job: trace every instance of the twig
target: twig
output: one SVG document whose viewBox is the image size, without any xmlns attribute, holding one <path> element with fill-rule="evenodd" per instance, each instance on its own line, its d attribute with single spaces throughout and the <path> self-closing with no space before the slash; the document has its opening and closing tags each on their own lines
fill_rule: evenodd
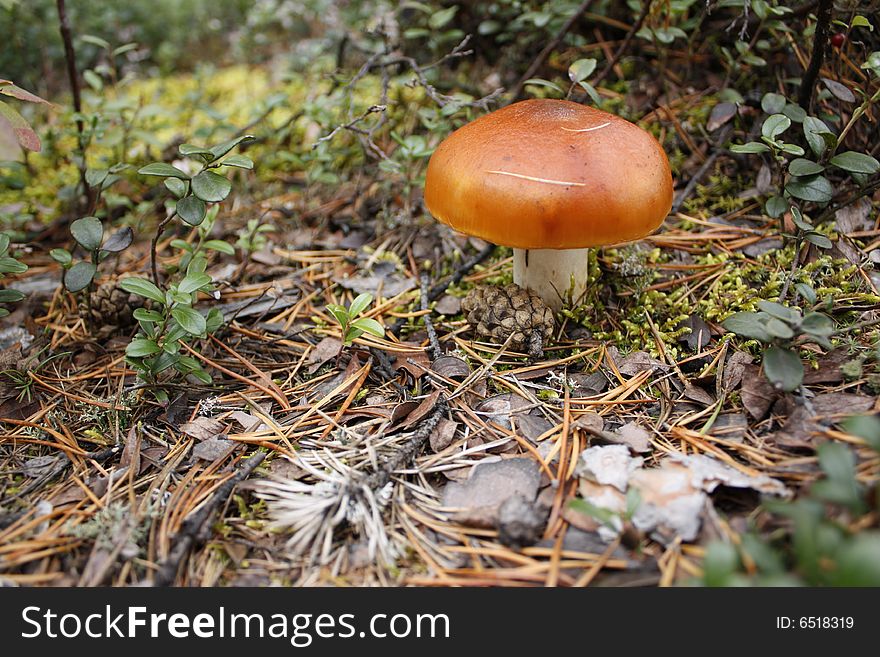
<svg viewBox="0 0 880 657">
<path fill-rule="evenodd" d="M 432 358 L 434 361 L 442 355 L 440 344 L 430 316 L 430 312 L 426 312 L 423 316 L 426 330 L 429 339 Z M 428 279 L 427 274 L 422 274 L 421 279 L 421 297 L 420 306 L 422 311 L 428 311 Z"/>
<path fill-rule="evenodd" d="M 160 563 L 152 581 L 152 586 L 157 587 L 169 586 L 174 582 L 181 563 L 198 538 L 204 525 L 216 508 L 228 498 L 236 485 L 248 478 L 266 457 L 267 452 L 259 452 L 250 457 L 225 483 L 218 488 L 210 500 L 183 522 L 179 531 L 175 536 L 175 543 L 166 559 Z"/>
<path fill-rule="evenodd" d="M 77 115 L 76 123 L 78 135 L 78 142 L 82 157 L 82 161 L 79 165 L 80 178 L 86 198 L 86 209 L 92 205 L 92 197 L 90 188 L 86 180 L 85 148 L 84 135 L 84 124 L 82 116 L 81 90 L 76 66 L 75 53 L 70 25 L 66 11 L 65 0 L 56 0 L 56 5 L 59 18 L 59 26 L 64 48 L 67 72 L 71 88 L 74 109 Z"/>
<path fill-rule="evenodd" d="M 641 12 L 636 21 L 625 36 L 623 41 L 611 60 L 607 64 L 603 70 L 591 83 L 594 87 L 602 82 L 613 69 L 628 48 L 631 41 L 635 35 L 641 28 L 650 10 L 653 0 L 643 0 L 643 4 Z"/>
<path fill-rule="evenodd" d="M 573 26 L 588 9 L 593 0 L 584 0 L 569 18 L 562 26 L 555 36 L 538 55 L 516 84 L 511 92 L 511 96 L 514 101 L 520 99 L 524 87 L 527 80 L 531 79 L 553 51 L 560 43 Z"/>
<path fill-rule="evenodd" d="M 809 112 L 812 101 L 815 84 L 821 68 L 828 42 L 828 36 L 833 6 L 833 0 L 820 0 L 817 12 L 817 24 L 815 30 L 811 58 L 807 69 L 804 74 L 798 96 L 798 103 L 805 111 Z"/>
</svg>

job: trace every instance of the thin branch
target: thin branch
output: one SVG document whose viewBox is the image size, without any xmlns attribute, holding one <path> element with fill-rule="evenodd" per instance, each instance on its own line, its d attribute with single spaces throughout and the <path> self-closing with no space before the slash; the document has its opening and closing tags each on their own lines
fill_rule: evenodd
<svg viewBox="0 0 880 657">
<path fill-rule="evenodd" d="M 642 10 L 636 21 L 625 36 L 623 41 L 618 49 L 602 71 L 591 83 L 595 87 L 602 82 L 613 69 L 626 51 L 635 34 L 640 30 L 646 19 L 651 7 L 653 0 L 643 0 Z"/>
<path fill-rule="evenodd" d="M 816 80 L 819 74 L 827 47 L 833 4 L 833 0 L 820 0 L 817 15 L 817 22 L 814 35 L 811 58 L 807 69 L 804 74 L 798 96 L 798 103 L 805 111 L 809 112 L 812 101 Z"/>
</svg>

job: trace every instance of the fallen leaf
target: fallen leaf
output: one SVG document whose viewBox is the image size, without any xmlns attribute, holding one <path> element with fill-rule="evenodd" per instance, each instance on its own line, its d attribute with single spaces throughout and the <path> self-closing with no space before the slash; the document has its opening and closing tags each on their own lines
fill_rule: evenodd
<svg viewBox="0 0 880 657">
<path fill-rule="evenodd" d="M 678 338 L 679 342 L 683 342 L 687 344 L 690 350 L 696 353 L 709 344 L 711 340 L 711 331 L 709 326 L 703 319 L 696 315 L 690 315 L 687 319 L 680 323 L 678 328 L 685 328 L 690 329 L 690 332 Z"/>
<path fill-rule="evenodd" d="M 202 442 L 195 446 L 193 450 L 193 458 L 212 462 L 224 458 L 230 454 L 241 444 L 224 438 L 210 438 Z"/>
<path fill-rule="evenodd" d="M 743 405 L 754 420 L 761 420 L 766 416 L 771 406 L 779 395 L 773 385 L 767 380 L 758 366 L 754 365 L 748 365 L 743 368 L 741 387 L 741 397 Z"/>
<path fill-rule="evenodd" d="M 651 435 L 646 429 L 634 422 L 629 422 L 618 429 L 613 433 L 619 436 L 621 442 L 625 444 L 633 451 L 637 453 L 647 453 L 652 451 L 650 439 Z"/>
<path fill-rule="evenodd" d="M 851 233 L 872 230 L 874 227 L 874 220 L 870 217 L 872 206 L 870 199 L 864 197 L 851 204 L 838 209 L 835 213 L 835 225 L 838 232 L 848 235 Z"/>
<path fill-rule="evenodd" d="M 309 355 L 308 362 L 310 366 L 307 373 L 312 374 L 322 367 L 325 363 L 338 356 L 341 351 L 343 346 L 341 341 L 332 337 L 326 337 L 319 342 L 311 351 Z"/>
<path fill-rule="evenodd" d="M 219 420 L 202 416 L 198 416 L 194 420 L 180 425 L 179 430 L 185 434 L 200 441 L 206 440 L 224 432 L 225 427 L 225 423 Z"/>
<path fill-rule="evenodd" d="M 461 298 L 447 294 L 440 298 L 440 300 L 434 305 L 434 312 L 441 315 L 451 316 L 459 313 L 461 309 Z"/>
<path fill-rule="evenodd" d="M 729 122 L 737 113 L 737 104 L 730 102 L 722 102 L 715 105 L 712 109 L 706 125 L 706 131 L 712 132 Z"/>
<path fill-rule="evenodd" d="M 434 361 L 431 365 L 431 370 L 444 377 L 450 379 L 464 379 L 471 374 L 471 367 L 462 359 L 454 356 L 441 356 Z"/>
<path fill-rule="evenodd" d="M 665 371 L 669 369 L 668 365 L 650 356 L 647 352 L 642 351 L 638 351 L 630 354 L 618 363 L 618 369 L 621 374 L 629 376 L 633 376 L 645 371 Z"/>
<path fill-rule="evenodd" d="M 531 442 L 536 443 L 539 437 L 543 435 L 552 429 L 554 425 L 548 420 L 542 416 L 527 414 L 518 414 L 515 419 L 515 423 L 518 433 Z"/>
<path fill-rule="evenodd" d="M 541 479 L 540 466 L 536 461 L 530 458 L 518 457 L 498 460 L 490 463 L 481 463 L 474 467 L 469 478 L 462 484 L 451 482 L 446 485 L 443 495 L 443 507 L 460 510 L 452 517 L 457 521 L 466 524 L 491 522 L 491 526 L 497 525 L 500 505 L 516 494 L 528 500 L 535 500 Z"/>
<path fill-rule="evenodd" d="M 723 389 L 729 392 L 737 388 L 741 384 L 746 367 L 752 363 L 753 357 L 745 352 L 733 352 L 727 359 L 724 366 L 721 383 Z"/>
<path fill-rule="evenodd" d="M 453 441 L 458 428 L 458 423 L 442 417 L 437 426 L 431 434 L 429 438 L 430 446 L 433 452 L 440 452 L 450 445 Z"/>
</svg>

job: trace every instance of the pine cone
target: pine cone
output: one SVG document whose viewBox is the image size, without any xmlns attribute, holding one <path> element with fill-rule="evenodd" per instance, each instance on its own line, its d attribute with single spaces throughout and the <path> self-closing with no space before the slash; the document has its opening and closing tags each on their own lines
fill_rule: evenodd
<svg viewBox="0 0 880 657">
<path fill-rule="evenodd" d="M 107 337 L 121 330 L 131 327 L 134 323 L 133 310 L 144 306 L 144 300 L 140 296 L 127 292 L 118 286 L 117 281 L 113 280 L 102 283 L 92 291 L 90 299 L 90 308 L 84 301 L 80 307 L 80 314 L 99 336 Z"/>
<path fill-rule="evenodd" d="M 509 347 L 519 350 L 527 349 L 531 355 L 540 355 L 541 345 L 551 337 L 554 326 L 553 312 L 537 295 L 512 283 L 501 288 L 492 286 L 474 288 L 462 302 L 461 307 L 469 322 L 473 326 L 478 337 L 502 344 L 512 335 Z"/>
</svg>

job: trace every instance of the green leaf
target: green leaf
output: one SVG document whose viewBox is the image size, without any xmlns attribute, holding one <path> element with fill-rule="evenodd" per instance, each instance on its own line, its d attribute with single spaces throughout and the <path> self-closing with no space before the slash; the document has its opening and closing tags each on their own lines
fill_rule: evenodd
<svg viewBox="0 0 880 657">
<path fill-rule="evenodd" d="M 153 355 L 161 351 L 160 347 L 155 341 L 142 338 L 135 338 L 126 346 L 126 355 L 132 358 L 141 358 Z"/>
<path fill-rule="evenodd" d="M 206 330 L 206 322 L 205 317 L 195 310 L 189 307 L 176 307 L 172 309 L 171 313 L 174 318 L 185 331 L 191 335 L 198 336 L 205 334 Z"/>
<path fill-rule="evenodd" d="M 135 319 L 142 322 L 159 323 L 163 321 L 164 315 L 156 311 L 143 308 L 136 308 L 132 314 Z"/>
<path fill-rule="evenodd" d="M 804 176 L 817 174 L 823 172 L 825 167 L 809 159 L 799 158 L 791 161 L 789 165 L 789 174 L 796 176 Z"/>
<path fill-rule="evenodd" d="M 96 92 L 102 92 L 104 84 L 102 79 L 94 70 L 87 69 L 82 72 L 82 76 L 86 83 Z"/>
<path fill-rule="evenodd" d="M 873 415 L 864 415 L 860 416 L 853 416 L 847 419 L 843 424 L 844 429 L 850 434 L 854 435 L 863 439 L 876 451 L 880 452 L 880 417 Z"/>
<path fill-rule="evenodd" d="M 65 288 L 71 292 L 77 292 L 86 288 L 91 284 L 97 271 L 96 265 L 90 262 L 82 261 L 75 264 L 65 271 L 63 280 Z"/>
<path fill-rule="evenodd" d="M 5 254 L 9 247 L 10 243 L 10 238 L 8 234 L 4 233 L 0 233 L 0 254 Z"/>
<path fill-rule="evenodd" d="M 831 574 L 831 584 L 838 587 L 880 587 L 880 533 L 866 531 L 855 536 L 844 544 L 836 555 L 835 569 Z"/>
<path fill-rule="evenodd" d="M 384 327 L 377 321 L 371 318 L 361 318 L 351 323 L 351 327 L 373 335 L 377 337 L 384 337 L 385 333 Z"/>
<path fill-rule="evenodd" d="M 156 162 L 147 165 L 138 170 L 138 174 L 145 175 L 177 178 L 183 180 L 189 180 L 190 176 L 181 170 L 169 164 L 160 162 Z"/>
<path fill-rule="evenodd" d="M 771 336 L 766 330 L 764 322 L 758 313 L 750 312 L 740 312 L 733 315 L 722 322 L 722 326 L 727 330 L 741 336 L 766 342 L 770 340 Z"/>
<path fill-rule="evenodd" d="M 351 317 L 356 317 L 363 313 L 364 310 L 369 306 L 373 299 L 372 295 L 368 293 L 362 293 L 352 301 L 349 307 L 348 312 Z"/>
<path fill-rule="evenodd" d="M 587 80 L 597 67 L 597 60 L 592 58 L 585 58 L 577 60 L 571 64 L 568 70 L 568 75 L 570 80 L 575 83 L 579 83 Z"/>
<path fill-rule="evenodd" d="M 782 114 L 773 114 L 767 118 L 762 125 L 762 136 L 772 140 L 789 128 L 791 124 L 791 120 L 786 116 Z"/>
<path fill-rule="evenodd" d="M 231 190 L 231 183 L 223 176 L 211 171 L 202 171 L 192 179 L 192 189 L 194 194 L 200 199 L 206 202 L 218 202 L 222 201 L 227 197 Z"/>
<path fill-rule="evenodd" d="M 219 159 L 228 153 L 239 144 L 254 141 L 255 137 L 252 135 L 244 135 L 210 148 L 211 153 L 214 155 L 214 159 Z"/>
<path fill-rule="evenodd" d="M 71 224 L 70 229 L 71 234 L 76 241 L 85 249 L 90 252 L 95 251 L 100 247 L 103 239 L 103 227 L 102 223 L 98 218 L 89 216 L 78 219 Z"/>
<path fill-rule="evenodd" d="M 880 162 L 873 157 L 866 154 L 853 151 L 847 151 L 836 155 L 830 159 L 829 163 L 850 172 L 866 174 L 873 174 L 880 170 Z"/>
<path fill-rule="evenodd" d="M 216 158 L 210 149 L 196 146 L 191 144 L 184 143 L 179 146 L 178 150 L 181 155 L 186 157 L 199 156 L 203 156 L 209 162 L 213 161 Z"/>
<path fill-rule="evenodd" d="M 793 351 L 776 346 L 771 346 L 765 351 L 763 364 L 764 372 L 768 380 L 778 388 L 787 392 L 791 392 L 799 388 L 803 381 L 804 367 L 798 355 Z"/>
<path fill-rule="evenodd" d="M 59 248 L 50 250 L 49 254 L 55 261 L 63 265 L 69 265 L 72 261 L 72 255 L 65 249 Z"/>
<path fill-rule="evenodd" d="M 225 241 L 215 239 L 204 242 L 203 248 L 212 250 L 229 255 L 234 255 L 235 251 L 234 247 Z"/>
<path fill-rule="evenodd" d="M 735 574 L 739 566 L 739 557 L 735 548 L 727 542 L 713 541 L 708 547 L 703 562 L 703 578 L 706 586 L 713 587 L 722 587 L 729 586 L 731 577 Z"/>
<path fill-rule="evenodd" d="M 219 329 L 224 323 L 223 313 L 217 308 L 212 308 L 208 313 L 206 320 L 206 330 L 208 333 L 212 333 Z"/>
<path fill-rule="evenodd" d="M 864 16 L 860 15 L 856 15 L 852 20 L 849 26 L 853 28 L 858 27 L 867 27 L 872 32 L 874 28 L 872 23 Z"/>
<path fill-rule="evenodd" d="M 0 274 L 8 274 L 6 273 L 17 274 L 23 273 L 28 270 L 28 266 L 12 257 L 8 256 L 0 257 Z"/>
<path fill-rule="evenodd" d="M 766 330 L 774 337 L 784 339 L 791 339 L 794 335 L 794 331 L 787 323 L 772 316 L 765 324 Z"/>
<path fill-rule="evenodd" d="M 761 153 L 771 151 L 770 147 L 765 144 L 758 142 L 749 142 L 744 144 L 738 144 L 730 146 L 730 151 L 735 153 L 750 154 Z"/>
<path fill-rule="evenodd" d="M 85 34 L 80 37 L 81 41 L 97 46 L 103 49 L 109 50 L 111 46 L 109 42 L 99 37 L 93 35 Z"/>
<path fill-rule="evenodd" d="M 595 88 L 590 84 L 586 82 L 581 82 L 580 85 L 586 92 L 588 94 L 595 105 L 601 105 L 601 98 Z"/>
<path fill-rule="evenodd" d="M 797 283 L 795 286 L 796 291 L 810 304 L 815 304 L 817 297 L 815 290 L 807 283 Z"/>
<path fill-rule="evenodd" d="M 832 147 L 832 142 L 836 143 L 836 137 L 824 122 L 817 118 L 813 117 L 808 117 L 803 120 L 803 129 L 805 137 L 812 151 L 817 158 L 822 156 L 828 148 Z"/>
<path fill-rule="evenodd" d="M 164 293 L 151 282 L 145 279 L 136 277 L 125 277 L 119 283 L 119 287 L 128 292 L 156 301 L 162 305 L 166 305 L 166 301 Z"/>
<path fill-rule="evenodd" d="M 133 231 L 131 227 L 125 226 L 111 235 L 101 246 L 101 250 L 112 253 L 117 253 L 122 251 L 129 247 L 133 240 Z"/>
<path fill-rule="evenodd" d="M 191 293 L 211 283 L 213 279 L 207 274 L 193 272 L 195 273 L 190 273 L 178 284 L 178 290 L 183 293 Z"/>
<path fill-rule="evenodd" d="M 880 51 L 874 51 L 868 56 L 866 60 L 861 66 L 861 68 L 866 69 L 870 69 L 876 76 L 880 76 Z"/>
<path fill-rule="evenodd" d="M 805 110 L 798 105 L 791 103 L 787 103 L 782 111 L 782 113 L 789 117 L 793 122 L 802 123 L 807 116 Z"/>
<path fill-rule="evenodd" d="M 805 239 L 810 242 L 823 249 L 830 249 L 833 245 L 829 238 L 824 235 L 820 233 L 815 232 L 811 232 L 805 235 Z"/>
<path fill-rule="evenodd" d="M 431 29 L 436 30 L 441 28 L 448 24 L 453 19 L 458 9 L 454 4 L 453 6 L 434 12 L 430 17 L 428 22 Z"/>
<path fill-rule="evenodd" d="M 252 159 L 246 156 L 239 154 L 233 154 L 223 160 L 220 164 L 220 166 L 227 166 L 240 168 L 250 170 L 254 169 L 254 163 Z"/>
<path fill-rule="evenodd" d="M 166 178 L 163 183 L 169 191 L 171 191 L 174 196 L 181 199 L 187 192 L 187 184 L 178 178 Z"/>
<path fill-rule="evenodd" d="M 788 322 L 792 321 L 795 317 L 795 314 L 792 309 L 776 302 L 761 299 L 757 304 L 760 309 L 769 315 L 778 319 Z"/>
<path fill-rule="evenodd" d="M 540 78 L 530 78 L 523 83 L 523 86 L 533 85 L 546 87 L 552 89 L 556 91 L 560 94 L 564 94 L 564 90 L 562 89 L 556 84 L 550 81 Z"/>
<path fill-rule="evenodd" d="M 13 303 L 21 300 L 25 298 L 25 295 L 21 292 L 17 290 L 11 289 L 0 289 L 0 303 Z"/>
<path fill-rule="evenodd" d="M 831 318 L 821 313 L 813 312 L 805 314 L 801 324 L 802 331 L 809 334 L 827 337 L 834 333 L 834 324 Z"/>
<path fill-rule="evenodd" d="M 796 177 L 789 180 L 784 189 L 792 196 L 802 200 L 818 203 L 828 203 L 833 197 L 834 190 L 831 182 L 823 176 L 818 175 L 803 177 Z"/>
<path fill-rule="evenodd" d="M 803 231 L 813 231 L 813 225 L 806 219 L 804 217 L 800 211 L 796 206 L 791 206 L 791 217 L 794 224 Z"/>
<path fill-rule="evenodd" d="M 331 313 L 339 324 L 341 326 L 346 326 L 350 319 L 349 313 L 344 307 L 334 304 L 328 304 L 326 307 L 327 311 Z"/>
<path fill-rule="evenodd" d="M 207 213 L 207 206 L 203 200 L 194 195 L 190 195 L 178 200 L 176 208 L 177 214 L 187 223 L 193 226 L 199 226 L 204 220 Z M 198 177 L 192 181 L 194 190 L 196 186 L 195 181 Z"/>
<path fill-rule="evenodd" d="M 90 187 L 94 187 L 100 185 L 107 177 L 109 173 L 109 169 L 92 169 L 90 168 L 86 170 L 85 175 L 86 184 Z"/>
<path fill-rule="evenodd" d="M 785 143 L 781 143 L 780 150 L 784 153 L 792 155 L 799 157 L 804 155 L 805 153 L 803 148 L 795 144 Z"/>
<path fill-rule="evenodd" d="M 772 115 L 775 114 L 781 114 L 786 105 L 786 97 L 776 93 L 766 93 L 761 100 L 761 106 L 765 113 Z"/>
</svg>

